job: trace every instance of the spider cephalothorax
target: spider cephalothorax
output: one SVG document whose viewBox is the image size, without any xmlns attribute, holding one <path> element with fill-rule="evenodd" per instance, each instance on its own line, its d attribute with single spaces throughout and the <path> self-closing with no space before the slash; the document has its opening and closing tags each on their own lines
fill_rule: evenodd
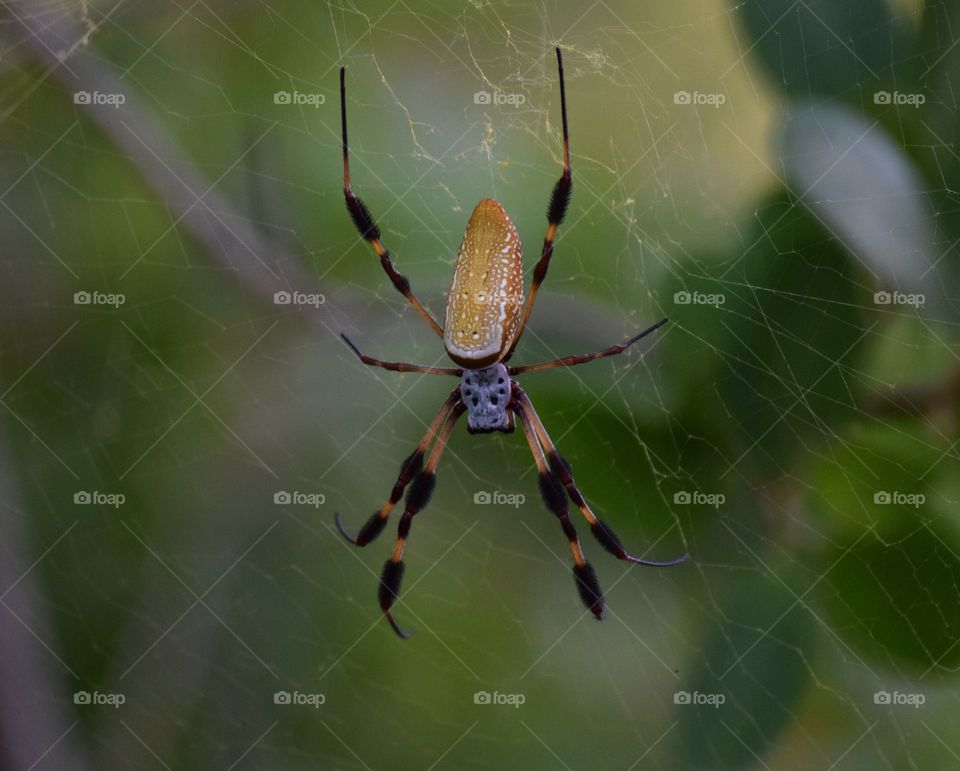
<svg viewBox="0 0 960 771">
<path fill-rule="evenodd" d="M 472 433 L 484 433 L 496 431 L 513 432 L 514 424 L 509 406 L 511 383 L 507 367 L 499 362 L 481 369 L 465 369 L 461 378 L 460 396 L 466 408 L 468 431 Z"/>
<path fill-rule="evenodd" d="M 548 227 L 528 298 L 524 304 L 522 277 L 522 248 L 517 230 L 501 205 L 492 198 L 482 199 L 469 218 L 456 262 L 443 327 L 413 294 L 408 280 L 397 272 L 369 210 L 352 191 L 349 172 L 344 67 L 340 72 L 344 193 L 350 216 L 362 236 L 373 246 L 389 279 L 445 343 L 446 352 L 459 368 L 441 368 L 378 360 L 363 354 L 347 337 L 343 339 L 365 364 L 390 370 L 460 377 L 460 385 L 451 392 L 412 454 L 405 459 L 387 502 L 371 515 L 355 537 L 346 532 L 336 514 L 337 527 L 350 542 L 363 547 L 381 533 L 394 506 L 407 494 L 393 553 L 384 566 L 379 587 L 380 607 L 398 635 L 408 636 L 393 619 L 391 608 L 397 598 L 404 570 L 403 553 L 414 516 L 426 506 L 435 485 L 436 468 L 456 422 L 465 412 L 470 433 L 512 432 L 518 419 L 536 463 L 542 500 L 557 517 L 570 544 L 576 586 L 584 604 L 599 619 L 605 614 L 602 593 L 591 565 L 585 560 L 576 530 L 568 515 L 567 498 L 580 510 L 601 546 L 620 560 L 652 566 L 671 566 L 686 559 L 686 555 L 667 562 L 648 561 L 629 554 L 609 527 L 595 515 L 576 486 L 568 463 L 559 455 L 530 401 L 513 376 L 560 366 L 571 366 L 618 354 L 665 323 L 665 318 L 624 342 L 599 351 L 526 366 L 506 366 L 530 316 L 539 287 L 547 274 L 556 232 L 566 213 L 572 186 L 562 53 L 557 47 L 563 138 L 563 171 L 555 185 L 547 213 Z"/>
</svg>

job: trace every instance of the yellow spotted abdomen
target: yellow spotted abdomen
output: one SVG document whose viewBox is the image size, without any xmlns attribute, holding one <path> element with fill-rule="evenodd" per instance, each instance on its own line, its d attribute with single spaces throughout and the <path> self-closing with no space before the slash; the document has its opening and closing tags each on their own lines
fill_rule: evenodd
<svg viewBox="0 0 960 771">
<path fill-rule="evenodd" d="M 448 354 L 458 365 L 470 369 L 486 367 L 499 361 L 509 350 L 516 334 L 523 302 L 522 248 L 516 228 L 501 205 L 488 197 L 478 203 L 468 222 L 457 258 L 448 300 L 444 328 L 444 342 Z"/>
</svg>

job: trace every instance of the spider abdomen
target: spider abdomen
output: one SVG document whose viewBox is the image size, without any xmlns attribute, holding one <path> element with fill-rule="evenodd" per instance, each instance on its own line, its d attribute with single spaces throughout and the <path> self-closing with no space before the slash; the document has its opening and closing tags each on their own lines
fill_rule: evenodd
<svg viewBox="0 0 960 771">
<path fill-rule="evenodd" d="M 498 363 L 482 369 L 467 369 L 463 372 L 460 388 L 461 397 L 467 411 L 468 431 L 472 433 L 483 433 L 497 431 L 509 432 L 513 430 L 513 423 L 509 410 L 511 383 L 506 365 Z"/>
<path fill-rule="evenodd" d="M 487 198 L 478 203 L 467 224 L 456 263 L 448 300 L 444 328 L 444 343 L 449 356 L 463 368 L 479 369 L 500 361 L 510 348 L 516 335 L 523 301 L 522 264 L 522 248 L 517 230 L 501 205 L 493 199 Z"/>
</svg>

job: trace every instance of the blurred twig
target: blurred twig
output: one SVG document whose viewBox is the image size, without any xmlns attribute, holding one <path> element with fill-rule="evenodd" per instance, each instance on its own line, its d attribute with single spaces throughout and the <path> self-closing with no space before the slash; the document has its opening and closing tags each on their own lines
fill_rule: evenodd
<svg viewBox="0 0 960 771">
<path fill-rule="evenodd" d="M 866 410 L 872 415 L 879 417 L 908 416 L 918 418 L 929 418 L 942 413 L 955 414 L 960 398 L 960 367 L 955 367 L 943 377 L 942 382 L 908 384 L 896 387 L 889 392 L 880 394 L 874 393 L 870 395 L 865 405 Z"/>
<path fill-rule="evenodd" d="M 122 110 L 103 110 L 91 105 L 78 105 L 129 159 L 147 184 L 172 212 L 178 225 L 193 236 L 213 259 L 236 273 L 238 280 L 254 294 L 272 299 L 273 293 L 291 286 L 306 288 L 317 283 L 301 269 L 295 256 L 281 243 L 267 239 L 236 212 L 234 206 L 197 172 L 169 134 L 154 118 L 137 94 L 94 54 L 82 47 L 69 58 L 69 68 L 53 67 L 49 74 L 70 93 L 80 90 L 125 94 L 126 100 Z M 57 62 L 56 52 L 71 49 L 84 34 L 76 19 L 64 14 L 54 20 L 47 15 L 34 15 L 22 7 L 21 21 L 31 33 L 24 41 L 42 61 Z"/>
<path fill-rule="evenodd" d="M 0 595 L 5 606 L 0 609 L 0 685 L 0 766 L 12 769 L 30 769 L 44 756 L 42 768 L 81 771 L 91 768 L 81 742 L 76 720 L 71 718 L 67 707 L 70 689 L 64 686 L 64 678 L 58 677 L 59 666 L 42 646 L 55 641 L 43 602 L 34 600 L 45 595 L 36 571 L 32 570 L 34 549 L 29 541 L 25 512 L 20 505 L 14 474 L 16 466 L 10 462 L 4 440 L 0 444 L 0 543 L 4 551 L 0 564 Z M 18 621 L 13 615 L 14 611 L 23 621 Z"/>
</svg>

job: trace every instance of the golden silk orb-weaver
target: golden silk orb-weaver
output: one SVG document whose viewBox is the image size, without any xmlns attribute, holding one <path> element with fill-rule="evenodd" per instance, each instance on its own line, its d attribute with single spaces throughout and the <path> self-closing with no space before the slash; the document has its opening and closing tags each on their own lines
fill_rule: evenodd
<svg viewBox="0 0 960 771">
<path fill-rule="evenodd" d="M 364 364 L 389 370 L 458 377 L 460 381 L 440 408 L 414 451 L 404 461 L 387 502 L 370 516 L 355 537 L 346 532 L 337 513 L 334 518 L 342 536 L 357 546 L 366 546 L 382 532 L 393 508 L 408 490 L 393 552 L 383 567 L 379 587 L 379 605 L 390 624 L 402 638 L 410 635 L 396 623 L 391 610 L 398 595 L 404 571 L 403 553 L 414 516 L 426 506 L 435 486 L 437 466 L 457 420 L 466 412 L 469 433 L 513 432 L 518 419 L 536 463 L 542 500 L 560 522 L 572 553 L 575 584 L 584 605 L 600 620 L 605 612 L 603 595 L 592 566 L 586 560 L 566 507 L 568 497 L 583 514 L 600 545 L 621 561 L 664 568 L 682 562 L 688 555 L 664 563 L 642 559 L 628 553 L 612 530 L 593 513 L 574 481 L 569 465 L 557 451 L 532 404 L 513 376 L 563 366 L 571 366 L 618 354 L 668 321 L 663 319 L 624 342 L 593 353 L 575 355 L 531 365 L 507 366 L 529 319 L 539 287 L 544 280 L 552 254 L 554 238 L 568 207 L 572 185 L 562 53 L 557 47 L 563 139 L 563 171 L 555 185 L 547 212 L 548 226 L 528 299 L 523 302 L 522 251 L 518 232 L 502 206 L 494 199 L 482 199 L 468 221 L 455 266 L 443 327 L 415 297 L 407 279 L 397 271 L 370 212 L 351 187 L 345 97 L 345 69 L 340 67 L 340 87 L 344 191 L 348 211 L 359 232 L 372 246 L 391 282 L 444 342 L 446 352 L 459 368 L 441 368 L 378 360 L 362 353 L 345 335 L 343 339 Z"/>
</svg>

